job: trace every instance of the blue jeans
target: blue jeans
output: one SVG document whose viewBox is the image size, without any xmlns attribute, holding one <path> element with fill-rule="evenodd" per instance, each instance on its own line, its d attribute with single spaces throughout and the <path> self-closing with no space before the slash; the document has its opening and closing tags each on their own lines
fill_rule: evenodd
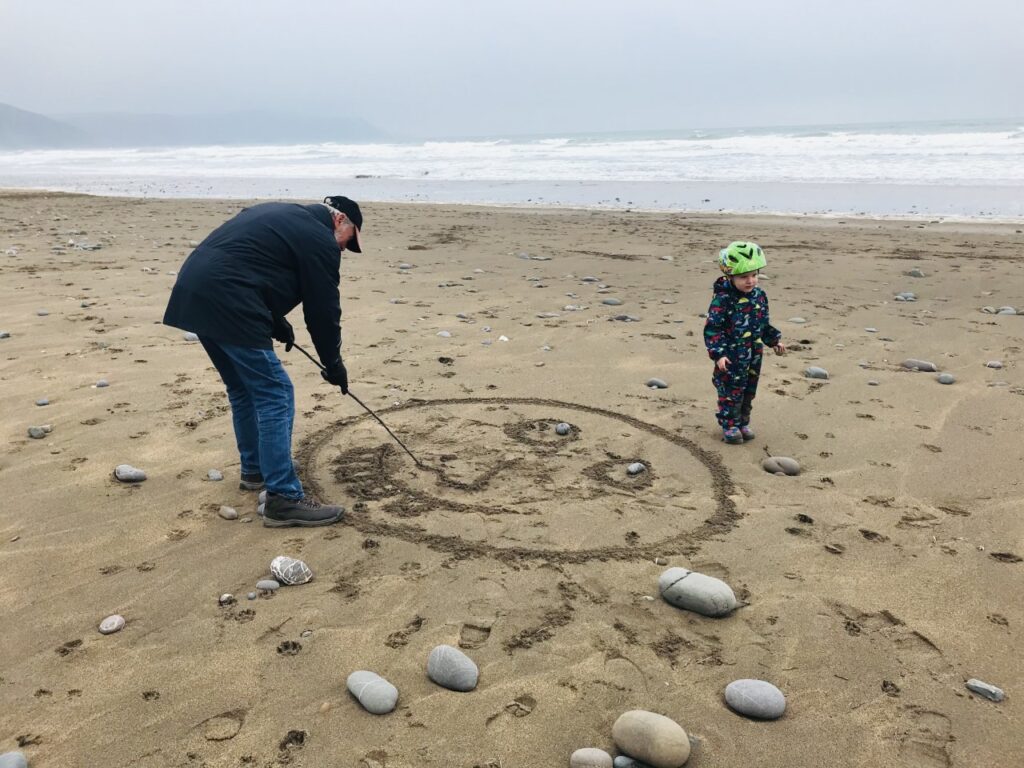
<svg viewBox="0 0 1024 768">
<path fill-rule="evenodd" d="M 258 349 L 227 344 L 205 337 L 199 337 L 201 342 L 225 384 L 231 408 L 236 441 L 241 461 L 241 472 L 245 474 L 262 473 L 268 492 L 294 499 L 303 498 L 304 492 L 292 462 L 291 449 L 295 405 L 293 385 L 273 349 Z"/>
</svg>

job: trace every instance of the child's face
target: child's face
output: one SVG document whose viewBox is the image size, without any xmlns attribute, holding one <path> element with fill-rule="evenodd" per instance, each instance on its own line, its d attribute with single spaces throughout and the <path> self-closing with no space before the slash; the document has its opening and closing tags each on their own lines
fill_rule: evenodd
<svg viewBox="0 0 1024 768">
<path fill-rule="evenodd" d="M 758 270 L 741 275 L 731 277 L 732 283 L 736 289 L 743 293 L 750 293 L 758 284 Z"/>
</svg>

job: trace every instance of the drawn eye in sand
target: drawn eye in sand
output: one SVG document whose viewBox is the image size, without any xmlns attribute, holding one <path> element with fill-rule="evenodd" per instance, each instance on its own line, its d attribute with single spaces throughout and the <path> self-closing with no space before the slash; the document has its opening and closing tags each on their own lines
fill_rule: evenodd
<svg viewBox="0 0 1024 768">
<path fill-rule="evenodd" d="M 719 458 L 687 438 L 626 415 L 584 405 L 532 398 L 464 398 L 455 400 L 414 401 L 379 412 L 424 463 L 421 468 L 389 442 L 378 426 L 364 415 L 342 420 L 306 438 L 298 454 L 304 481 L 314 494 L 349 501 L 348 523 L 366 535 L 395 537 L 466 557 L 584 562 L 594 559 L 631 559 L 676 553 L 693 555 L 704 539 L 729 532 L 739 517 L 730 498 L 733 483 Z M 639 461 L 645 470 L 631 476 L 626 468 Z M 556 424 L 569 423 L 568 434 L 557 434 Z"/>
</svg>

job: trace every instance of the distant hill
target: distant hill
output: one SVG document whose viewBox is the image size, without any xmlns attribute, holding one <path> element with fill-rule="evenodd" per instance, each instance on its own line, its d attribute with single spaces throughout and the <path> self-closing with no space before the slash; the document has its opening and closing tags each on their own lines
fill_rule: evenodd
<svg viewBox="0 0 1024 768">
<path fill-rule="evenodd" d="M 0 149 L 95 147 L 133 147 L 265 144 L 378 141 L 388 139 L 383 131 L 360 118 L 309 116 L 258 111 L 217 114 L 178 115 L 118 113 L 79 113 L 49 117 L 0 103 Z"/>
<path fill-rule="evenodd" d="M 89 142 L 89 136 L 78 127 L 45 116 L 0 103 L 0 149 L 59 148 L 81 146 Z"/>
</svg>

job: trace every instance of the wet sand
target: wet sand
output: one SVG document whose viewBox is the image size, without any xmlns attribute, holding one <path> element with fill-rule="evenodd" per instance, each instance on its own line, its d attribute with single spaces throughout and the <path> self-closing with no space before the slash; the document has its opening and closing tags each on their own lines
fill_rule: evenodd
<svg viewBox="0 0 1024 768">
<path fill-rule="evenodd" d="M 1024 317 L 984 314 L 982 306 L 1024 308 L 1021 225 L 390 205 L 365 205 L 365 254 L 344 254 L 341 286 L 345 356 L 353 388 L 427 465 L 419 469 L 356 404 L 326 385 L 306 358 L 279 350 L 296 386 L 296 454 L 307 489 L 350 510 L 345 523 L 322 529 L 264 529 L 255 513 L 255 495 L 237 489 L 238 461 L 225 394 L 202 348 L 159 322 L 177 269 L 196 241 L 239 209 L 239 201 L 144 200 L 0 192 L 0 372 L 0 476 L 1 752 L 21 749 L 34 766 L 560 766 L 580 746 L 614 750 L 610 725 L 626 709 L 650 709 L 675 719 L 700 743 L 688 766 L 1012 766 L 1022 750 L 1024 524 L 1021 509 Z M 700 338 L 719 246 L 748 237 L 766 247 L 772 319 L 792 348 L 786 357 L 767 356 L 754 412 L 755 442 L 727 447 L 715 423 L 711 367 Z M 658 598 L 659 563 L 690 568 L 728 581 L 743 604 L 731 617 L 713 620 L 678 610 Z M 787 693 L 788 710 L 779 722 L 752 722 L 729 711 L 721 695 L 729 681 L 767 679 Z M 443 690 L 425 677 L 426 655 L 440 642 L 460 646 L 480 666 L 480 686 L 469 694 Z M 348 673 L 372 669 L 399 687 L 399 709 L 381 718 L 364 712 L 344 688 Z M 303 558 L 316 574 L 311 583 L 245 599 L 277 554 Z M 795 457 L 804 467 L 799 477 L 768 476 L 759 465 L 768 454 Z M 950 387 L 899 366 L 906 357 L 928 360 L 957 378 Z M 966 691 L 967 678 L 980 678 L 1008 692 L 998 705 Z M 147 471 L 145 483 L 123 486 L 110 475 L 123 462 Z M 114 612 L 128 621 L 123 631 L 104 637 L 96 626 Z M 803 377 L 809 364 L 829 370 L 827 382 Z M 234 506 L 248 522 L 218 517 L 220 505 Z M 299 309 L 290 316 L 301 343 L 308 342 Z M 43 440 L 27 437 L 33 425 L 53 426 Z M 650 468 L 634 478 L 624 471 L 635 460 Z M 667 390 L 645 388 L 651 376 L 667 381 Z M 900 291 L 914 291 L 917 302 L 894 302 Z M 552 428 L 562 420 L 574 429 L 562 438 Z"/>
</svg>

